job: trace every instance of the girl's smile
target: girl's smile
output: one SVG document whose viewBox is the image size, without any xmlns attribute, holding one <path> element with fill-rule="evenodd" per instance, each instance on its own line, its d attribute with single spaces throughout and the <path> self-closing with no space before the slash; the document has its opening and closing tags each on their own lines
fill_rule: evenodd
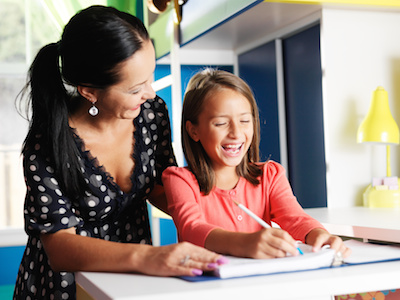
<svg viewBox="0 0 400 300">
<path fill-rule="evenodd" d="M 236 144 L 222 145 L 222 148 L 226 151 L 227 155 L 234 156 L 236 156 L 240 154 L 240 151 L 243 147 L 244 143 L 240 143 L 242 144 Z"/>
</svg>

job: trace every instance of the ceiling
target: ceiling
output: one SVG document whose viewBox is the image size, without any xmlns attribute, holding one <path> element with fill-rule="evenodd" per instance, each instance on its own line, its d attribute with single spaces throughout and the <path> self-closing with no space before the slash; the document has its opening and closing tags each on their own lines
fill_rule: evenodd
<svg viewBox="0 0 400 300">
<path fill-rule="evenodd" d="M 315 5 L 295 4 L 281 3 L 262 2 L 238 15 L 218 25 L 207 32 L 184 45 L 184 49 L 195 49 L 199 50 L 208 49 L 229 50 L 236 49 L 263 37 L 278 31 L 300 20 L 317 13 L 321 10 L 321 5 Z"/>
<path fill-rule="evenodd" d="M 210 50 L 236 50 L 263 38 L 270 35 L 285 31 L 284 29 L 289 27 L 305 19 L 319 18 L 322 8 L 326 7 L 340 9 L 352 9 L 396 11 L 400 11 L 399 7 L 355 5 L 350 4 L 346 5 L 330 4 L 300 4 L 269 2 L 262 2 L 226 21 L 224 21 L 210 30 L 183 45 L 183 49 Z"/>
</svg>

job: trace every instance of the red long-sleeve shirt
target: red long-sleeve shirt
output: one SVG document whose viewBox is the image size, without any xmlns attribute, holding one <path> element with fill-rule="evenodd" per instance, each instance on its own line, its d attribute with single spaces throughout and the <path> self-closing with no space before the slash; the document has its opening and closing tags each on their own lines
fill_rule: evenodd
<svg viewBox="0 0 400 300">
<path fill-rule="evenodd" d="M 168 201 L 168 207 L 177 228 L 179 240 L 193 243 L 200 246 L 204 246 L 206 238 L 213 229 L 218 228 L 238 232 L 254 232 L 263 228 L 233 203 L 232 199 L 242 204 L 268 223 L 275 222 L 283 229 L 289 232 L 293 238 L 304 242 L 306 236 L 313 228 L 324 228 L 319 222 L 307 215 L 297 201 L 286 177 L 284 168 L 276 162 L 270 161 L 263 164 L 263 174 L 260 179 L 260 184 L 255 186 L 241 177 L 235 188 L 231 190 L 224 190 L 214 187 L 208 195 L 204 195 L 200 190 L 195 176 L 186 168 L 170 167 L 165 170 L 162 177 L 165 190 Z"/>
</svg>

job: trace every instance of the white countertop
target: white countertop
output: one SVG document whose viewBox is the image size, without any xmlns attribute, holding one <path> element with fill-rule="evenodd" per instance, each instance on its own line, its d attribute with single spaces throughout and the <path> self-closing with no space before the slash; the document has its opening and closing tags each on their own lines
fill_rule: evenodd
<svg viewBox="0 0 400 300">
<path fill-rule="evenodd" d="M 330 233 L 342 236 L 354 237 L 366 239 L 377 240 L 400 243 L 400 210 L 391 208 L 379 208 L 357 207 L 352 207 L 350 208 L 320 208 L 304 209 L 308 214 L 322 223 Z"/>
<path fill-rule="evenodd" d="M 221 298 L 233 300 L 238 299 L 251 299 L 298 300 L 321 300 L 332 299 L 331 295 L 338 295 L 400 288 L 400 261 L 389 262 L 300 272 L 233 279 L 198 282 L 187 282 L 178 278 L 168 278 L 131 274 L 127 274 L 80 272 L 76 273 L 76 281 L 82 287 L 95 299 L 103 299 L 126 300 L 130 299 L 151 300 L 155 299 L 174 300 L 194 298 L 215 299 Z M 392 209 L 374 209 L 361 207 L 331 209 L 323 208 L 306 209 L 307 213 L 318 220 L 332 233 L 338 235 L 395 242 L 400 242 L 400 210 Z"/>
<path fill-rule="evenodd" d="M 153 277 L 144 275 L 88 272 L 80 272 L 76 274 L 76 281 L 83 288 L 95 299 L 133 300 L 157 300 L 218 299 L 241 300 L 245 299 L 304 300 L 324 300 L 331 299 L 331 295 L 338 295 L 371 291 L 395 289 L 400 288 L 400 261 L 353 266 L 338 268 L 317 270 L 271 275 L 199 282 L 188 282 L 178 278 Z"/>
</svg>

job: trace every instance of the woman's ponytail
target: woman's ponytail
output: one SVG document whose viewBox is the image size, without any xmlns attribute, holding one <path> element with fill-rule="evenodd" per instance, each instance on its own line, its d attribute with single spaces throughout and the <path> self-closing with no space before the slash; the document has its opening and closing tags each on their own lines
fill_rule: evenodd
<svg viewBox="0 0 400 300">
<path fill-rule="evenodd" d="M 32 64 L 29 70 L 29 80 L 28 85 L 30 88 L 31 114 L 30 128 L 26 139 L 24 145 L 23 151 L 26 151 L 32 144 L 36 134 L 40 134 L 45 145 L 41 149 L 43 155 L 49 158 L 54 164 L 56 176 L 61 179 L 59 183 L 65 190 L 68 195 L 74 197 L 81 193 L 84 185 L 78 173 L 80 168 L 78 158 L 78 152 L 76 147 L 72 146 L 75 142 L 74 141 L 73 133 L 69 127 L 68 116 L 69 118 L 68 103 L 72 96 L 68 92 L 64 84 L 60 70 L 59 59 L 59 43 L 52 43 L 45 46 L 39 51 Z"/>
</svg>

